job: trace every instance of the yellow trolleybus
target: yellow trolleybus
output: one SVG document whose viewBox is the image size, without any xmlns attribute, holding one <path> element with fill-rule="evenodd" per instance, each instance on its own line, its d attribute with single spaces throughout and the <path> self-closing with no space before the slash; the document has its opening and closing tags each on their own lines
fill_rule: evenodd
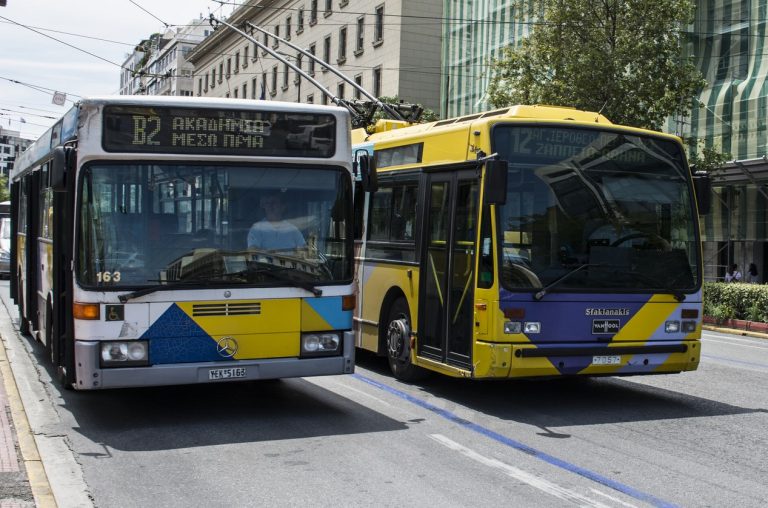
<svg viewBox="0 0 768 508">
<path fill-rule="evenodd" d="M 352 179 L 349 112 L 341 108 L 246 100 L 118 96 L 82 100 L 20 157 L 11 176 L 14 243 L 11 256 L 12 292 L 18 306 L 21 331 L 33 333 L 44 345 L 65 384 L 84 390 L 120 387 L 194 383 L 352 373 L 353 367 L 352 311 L 355 301 L 353 290 Z"/>
<path fill-rule="evenodd" d="M 700 190 L 703 214 L 709 181 L 690 172 L 680 140 L 670 135 L 619 126 L 596 113 L 553 107 L 518 106 L 415 126 L 381 120 L 374 132 L 353 131 L 353 153 L 372 153 L 377 166 L 379 187 L 364 209 L 366 227 L 358 247 L 359 298 L 355 316 L 356 346 L 388 356 L 394 376 L 408 381 L 430 370 L 452 376 L 481 379 L 584 375 L 625 375 L 679 372 L 698 368 L 702 314 L 702 267 L 695 187 Z"/>
</svg>

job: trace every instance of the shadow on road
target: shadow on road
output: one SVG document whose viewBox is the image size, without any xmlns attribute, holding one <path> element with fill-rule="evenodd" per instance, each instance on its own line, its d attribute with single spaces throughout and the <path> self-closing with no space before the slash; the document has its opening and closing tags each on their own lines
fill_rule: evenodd
<svg viewBox="0 0 768 508">
<path fill-rule="evenodd" d="M 74 429 L 92 442 L 101 444 L 106 448 L 128 451 L 151 451 L 226 444 L 281 440 L 402 430 L 408 428 L 405 424 L 302 379 L 287 379 L 160 387 L 81 392 L 65 390 L 56 382 L 53 391 L 64 411 L 70 412 L 75 422 Z M 39 366 L 53 378 L 53 369 L 45 360 L 42 346 L 29 337 L 22 337 L 32 348 Z"/>
</svg>

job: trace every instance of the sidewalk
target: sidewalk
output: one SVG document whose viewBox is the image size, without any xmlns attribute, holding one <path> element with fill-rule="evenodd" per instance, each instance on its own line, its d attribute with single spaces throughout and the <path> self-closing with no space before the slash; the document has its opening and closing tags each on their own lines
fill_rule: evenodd
<svg viewBox="0 0 768 508">
<path fill-rule="evenodd" d="M 736 335 L 752 337 L 753 338 L 768 339 L 768 334 L 759 332 L 738 329 L 721 327 L 716 325 L 704 324 L 701 329 L 705 330 L 712 331 L 720 333 Z"/>
<path fill-rule="evenodd" d="M 50 488 L 27 418 L 6 353 L 5 344 L 5 336 L 0 347 L 0 508 L 53 508 L 57 506 Z"/>
</svg>

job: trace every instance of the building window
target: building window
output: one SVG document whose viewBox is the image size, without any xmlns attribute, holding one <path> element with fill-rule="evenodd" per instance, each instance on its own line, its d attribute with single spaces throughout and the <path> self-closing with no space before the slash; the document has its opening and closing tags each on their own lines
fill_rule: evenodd
<svg viewBox="0 0 768 508">
<path fill-rule="evenodd" d="M 227 59 L 226 68 L 226 78 L 229 79 L 231 75 L 232 62 L 230 57 Z"/>
<path fill-rule="evenodd" d="M 304 28 L 304 8 L 302 7 L 298 9 L 297 16 L 297 26 L 296 33 L 299 34 L 303 32 Z"/>
<path fill-rule="evenodd" d="M 362 75 L 355 75 L 354 80 L 355 84 L 359 87 L 362 88 Z M 361 92 L 359 88 L 356 88 L 354 94 L 355 99 L 360 100 L 361 98 Z"/>
<path fill-rule="evenodd" d="M 234 98 L 238 98 L 239 91 L 236 87 L 234 90 Z"/>
<path fill-rule="evenodd" d="M 323 105 L 328 105 L 328 95 L 324 93 L 322 94 L 321 103 Z"/>
<path fill-rule="evenodd" d="M 248 67 L 249 53 L 249 46 L 245 46 L 243 52 L 243 68 L 247 68 Z"/>
<path fill-rule="evenodd" d="M 224 71 L 223 73 L 224 65 L 222 61 L 219 65 L 219 72 L 218 79 L 218 83 L 222 83 L 223 79 Z"/>
<path fill-rule="evenodd" d="M 242 86 L 242 98 L 245 99 L 247 98 L 247 83 L 244 83 Z"/>
<path fill-rule="evenodd" d="M 211 87 L 212 89 L 215 88 L 216 80 L 216 72 L 215 68 L 211 70 Z M 207 85 L 206 83 L 206 87 L 207 89 Z"/>
<path fill-rule="evenodd" d="M 263 33 L 263 45 L 264 47 L 268 47 L 269 43 L 269 35 L 266 31 L 264 32 Z M 266 55 L 267 53 L 266 49 L 262 50 L 262 55 Z"/>
<path fill-rule="evenodd" d="M 295 74 L 294 83 L 294 84 L 299 85 L 301 80 L 301 72 L 300 74 L 299 70 L 302 69 L 302 64 L 303 56 L 300 52 L 296 57 L 295 64 L 298 69 Z"/>
<path fill-rule="evenodd" d="M 341 64 L 346 61 L 347 32 L 347 26 L 340 28 L 339 35 L 339 39 L 338 58 L 337 63 Z"/>
<path fill-rule="evenodd" d="M 318 0 L 311 0 L 310 5 L 310 19 L 309 23 L 311 27 L 317 23 L 318 7 Z"/>
<path fill-rule="evenodd" d="M 309 59 L 308 69 L 308 73 L 312 76 L 314 76 L 315 72 L 315 61 L 314 57 Z M 312 43 L 309 47 L 309 52 L 312 56 L 316 56 L 316 44 Z"/>
<path fill-rule="evenodd" d="M 286 31 L 285 32 L 285 37 L 286 41 L 291 39 L 291 34 L 292 26 L 291 28 L 292 21 L 291 16 L 286 17 L 285 27 Z"/>
<path fill-rule="evenodd" d="M 374 45 L 377 45 L 383 41 L 384 19 L 384 5 L 379 5 L 381 6 L 376 7 L 375 14 L 374 39 Z"/>
<path fill-rule="evenodd" d="M 254 61 L 254 62 L 258 60 L 258 46 L 254 41 L 253 46 L 253 56 L 252 61 Z"/>
<path fill-rule="evenodd" d="M 283 66 L 282 88 L 284 90 L 288 88 L 289 76 L 289 67 L 287 63 L 284 63 Z"/>
<path fill-rule="evenodd" d="M 344 83 L 339 83 L 337 86 L 337 96 L 338 98 L 343 100 L 345 95 L 345 87 Z"/>
<path fill-rule="evenodd" d="M 274 35 L 277 37 L 273 37 L 273 46 L 272 44 L 273 49 L 275 49 L 279 47 L 279 42 L 277 38 L 278 37 L 280 37 L 280 25 L 275 25 Z"/>
<path fill-rule="evenodd" d="M 251 81 L 251 98 L 253 99 L 257 99 L 257 91 L 256 93 L 257 87 L 257 78 L 253 78 Z"/>
<path fill-rule="evenodd" d="M 364 39 L 365 23 L 365 19 L 363 15 L 357 19 L 356 29 L 355 50 L 355 55 L 359 55 L 363 53 L 364 47 Z"/>
<path fill-rule="evenodd" d="M 329 35 L 324 38 L 323 55 L 323 60 L 327 63 L 331 60 L 331 36 Z M 328 70 L 324 65 L 322 71 L 324 72 Z"/>
<path fill-rule="evenodd" d="M 273 96 L 276 94 L 277 84 L 278 69 L 277 66 L 273 66 L 272 71 L 272 75 L 270 91 L 270 95 Z"/>
<path fill-rule="evenodd" d="M 306 102 L 309 104 L 314 104 L 314 94 L 309 94 L 308 96 L 307 94 Z"/>
<path fill-rule="evenodd" d="M 325 0 L 325 4 L 324 15 L 326 17 L 330 16 L 332 13 L 332 0 Z"/>
<path fill-rule="evenodd" d="M 373 95 L 377 98 L 381 96 L 382 90 L 381 91 L 382 75 L 382 67 L 377 67 L 373 69 Z"/>
<path fill-rule="evenodd" d="M 239 73 L 240 59 L 240 52 L 236 52 L 235 59 L 234 73 Z"/>
<path fill-rule="evenodd" d="M 199 78 L 198 87 L 198 95 L 202 95 L 203 87 L 203 78 Z"/>
</svg>

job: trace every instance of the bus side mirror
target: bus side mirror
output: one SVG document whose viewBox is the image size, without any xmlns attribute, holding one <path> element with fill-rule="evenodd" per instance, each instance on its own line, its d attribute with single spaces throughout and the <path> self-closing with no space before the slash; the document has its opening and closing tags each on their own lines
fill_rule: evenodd
<svg viewBox="0 0 768 508">
<path fill-rule="evenodd" d="M 378 181 L 375 160 L 367 153 L 365 153 L 360 155 L 355 163 L 360 173 L 361 183 L 364 191 L 371 193 L 375 193 L 378 188 Z"/>
<path fill-rule="evenodd" d="M 488 160 L 485 164 L 484 199 L 486 204 L 498 205 L 502 205 L 506 203 L 507 188 L 508 162 L 503 160 Z"/>
<path fill-rule="evenodd" d="M 711 179 L 708 173 L 704 171 L 698 171 L 693 174 L 693 181 L 698 207 L 698 211 L 699 215 L 706 215 L 710 213 L 711 205 Z"/>
<path fill-rule="evenodd" d="M 61 192 L 66 190 L 66 176 L 70 169 L 74 166 L 75 154 L 75 149 L 71 147 L 58 146 L 54 148 L 53 157 L 49 178 L 49 185 L 54 191 Z"/>
</svg>

